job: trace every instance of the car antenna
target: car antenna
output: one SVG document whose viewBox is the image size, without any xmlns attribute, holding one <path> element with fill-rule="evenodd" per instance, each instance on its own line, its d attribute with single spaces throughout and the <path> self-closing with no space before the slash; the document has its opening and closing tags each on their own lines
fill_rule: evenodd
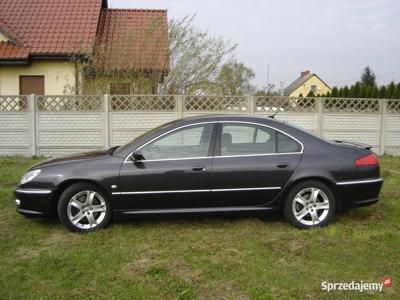
<svg viewBox="0 0 400 300">
<path fill-rule="evenodd" d="M 285 110 L 283 108 L 279 108 L 273 107 L 272 110 L 276 112 L 272 115 L 268 117 L 271 117 L 269 118 L 275 119 L 275 118 L 277 115 L 279 113 Z"/>
</svg>

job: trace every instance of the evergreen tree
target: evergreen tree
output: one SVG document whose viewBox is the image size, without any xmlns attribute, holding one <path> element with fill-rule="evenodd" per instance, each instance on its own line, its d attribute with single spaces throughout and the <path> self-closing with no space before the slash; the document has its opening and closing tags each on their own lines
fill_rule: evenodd
<svg viewBox="0 0 400 300">
<path fill-rule="evenodd" d="M 359 98 L 366 98 L 366 90 L 367 86 L 363 84 L 362 85 L 361 83 L 360 88 Z"/>
<path fill-rule="evenodd" d="M 385 99 L 386 91 L 386 85 L 385 87 L 384 85 L 380 87 L 379 92 L 379 98 L 383 99 L 384 97 Z"/>
<path fill-rule="evenodd" d="M 329 90 L 324 97 L 331 97 L 331 93 Z M 399 90 L 400 92 L 400 89 Z"/>
<path fill-rule="evenodd" d="M 363 71 L 361 75 L 361 81 L 364 85 L 369 86 L 375 86 L 376 84 L 376 76 L 374 72 L 373 72 L 369 66 L 367 66 Z"/>
<path fill-rule="evenodd" d="M 398 83 L 396 87 L 396 99 L 400 99 L 400 83 Z"/>
<path fill-rule="evenodd" d="M 338 96 L 336 97 L 342 98 L 343 96 L 343 88 L 341 88 L 343 87 L 339 88 L 338 92 Z"/>
<path fill-rule="evenodd" d="M 364 86 L 365 91 L 364 96 L 364 98 L 371 98 L 372 92 L 374 88 L 375 87 Z"/>
<path fill-rule="evenodd" d="M 332 88 L 331 97 L 338 97 L 338 88 L 336 87 L 334 87 Z"/>
<path fill-rule="evenodd" d="M 358 98 L 360 97 L 361 88 L 361 84 L 362 83 L 358 82 L 354 85 L 351 97 Z"/>
<path fill-rule="evenodd" d="M 371 98 L 379 98 L 379 88 L 377 86 L 373 86 L 375 87 L 372 87 Z"/>
<path fill-rule="evenodd" d="M 393 81 L 389 84 L 389 85 L 386 91 L 385 98 L 390 99 L 394 99 L 396 95 L 396 86 Z"/>
<path fill-rule="evenodd" d="M 342 97 L 348 98 L 350 95 L 350 91 L 348 86 L 346 86 L 343 88 L 343 92 Z"/>
<path fill-rule="evenodd" d="M 315 95 L 310 89 L 310 91 L 307 95 L 307 97 L 315 97 Z"/>
<path fill-rule="evenodd" d="M 301 92 L 298 97 L 303 97 L 303 94 Z"/>
</svg>

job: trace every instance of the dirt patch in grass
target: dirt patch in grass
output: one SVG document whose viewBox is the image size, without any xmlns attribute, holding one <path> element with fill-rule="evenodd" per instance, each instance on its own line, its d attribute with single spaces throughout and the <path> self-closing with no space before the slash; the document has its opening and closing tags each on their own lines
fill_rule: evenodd
<svg viewBox="0 0 400 300">
<path fill-rule="evenodd" d="M 202 273 L 200 270 L 194 270 L 186 261 L 179 259 L 175 259 L 177 260 L 173 260 L 166 263 L 166 268 L 171 274 L 188 283 L 192 284 L 200 281 Z"/>
<path fill-rule="evenodd" d="M 230 281 L 217 281 L 211 286 L 207 286 L 202 289 L 198 297 L 199 300 L 207 300 L 211 299 L 216 300 L 246 300 L 250 298 L 241 291 L 239 287 Z"/>
</svg>

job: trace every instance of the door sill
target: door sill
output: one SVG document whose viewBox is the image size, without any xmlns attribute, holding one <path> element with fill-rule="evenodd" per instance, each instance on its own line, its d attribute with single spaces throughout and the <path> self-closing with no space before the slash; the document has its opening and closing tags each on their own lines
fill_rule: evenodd
<svg viewBox="0 0 400 300">
<path fill-rule="evenodd" d="M 168 209 L 146 209 L 134 210 L 114 211 L 118 214 L 129 215 L 154 214 L 166 214 L 187 213 L 198 213 L 221 212 L 229 212 L 252 211 L 264 211 L 271 210 L 274 208 L 266 207 L 258 207 L 256 206 L 252 207 L 246 206 L 241 207 L 216 207 L 194 208 L 190 208 Z"/>
</svg>

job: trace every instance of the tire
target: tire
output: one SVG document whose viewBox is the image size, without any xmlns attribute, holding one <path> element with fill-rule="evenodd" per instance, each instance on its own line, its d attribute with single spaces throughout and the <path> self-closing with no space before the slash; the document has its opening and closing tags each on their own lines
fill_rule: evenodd
<svg viewBox="0 0 400 300">
<path fill-rule="evenodd" d="M 335 202 L 334 195 L 328 186 L 319 181 L 309 180 L 300 183 L 294 186 L 289 192 L 286 197 L 283 208 L 284 217 L 292 226 L 303 229 L 307 229 L 317 227 L 322 227 L 327 225 L 334 214 L 335 210 Z"/>
<path fill-rule="evenodd" d="M 86 232 L 98 230 L 106 227 L 111 222 L 112 210 L 110 204 L 105 195 L 104 191 L 97 187 L 96 185 L 88 183 L 76 183 L 67 188 L 61 195 L 58 203 L 57 210 L 60 221 L 71 231 L 82 232 Z"/>
</svg>

